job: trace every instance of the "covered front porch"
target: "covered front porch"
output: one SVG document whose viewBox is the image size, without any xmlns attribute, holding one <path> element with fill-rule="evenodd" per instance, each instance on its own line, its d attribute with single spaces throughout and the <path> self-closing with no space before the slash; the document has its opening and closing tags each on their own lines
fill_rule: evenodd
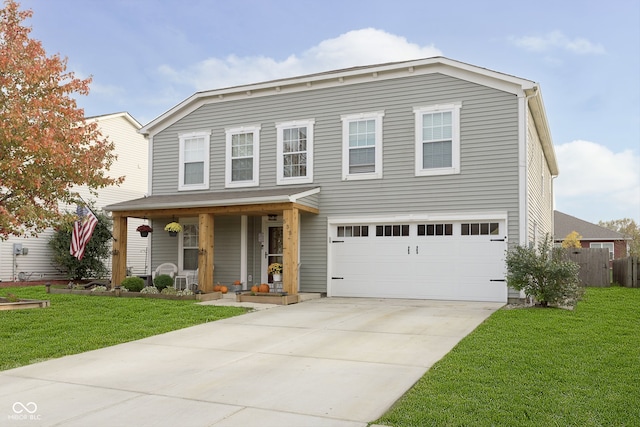
<svg viewBox="0 0 640 427">
<path fill-rule="evenodd" d="M 267 190 L 226 191 L 160 196 L 152 196 L 107 206 L 106 210 L 111 211 L 113 220 L 112 284 L 119 285 L 126 276 L 127 270 L 127 224 L 129 218 L 142 218 L 152 221 L 155 233 L 167 233 L 162 230 L 167 219 L 191 218 L 197 226 L 192 228 L 197 231 L 197 266 L 198 288 L 203 292 L 213 292 L 216 272 L 214 268 L 216 258 L 215 231 L 216 220 L 226 222 L 221 217 L 239 217 L 243 232 L 246 232 L 247 218 L 278 218 L 282 225 L 282 290 L 291 294 L 297 294 L 299 286 L 300 234 L 300 217 L 306 214 L 317 215 L 319 211 L 317 202 L 320 189 L 316 187 L 310 188 L 279 188 Z M 159 263 L 154 260 L 153 253 L 162 243 L 161 238 L 152 245 L 151 270 Z M 246 256 L 246 247 L 243 254 L 241 247 L 239 256 Z"/>
</svg>

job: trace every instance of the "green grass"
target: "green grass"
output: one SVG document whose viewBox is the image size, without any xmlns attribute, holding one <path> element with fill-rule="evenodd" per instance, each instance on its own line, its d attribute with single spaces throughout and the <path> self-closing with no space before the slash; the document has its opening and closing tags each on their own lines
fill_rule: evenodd
<svg viewBox="0 0 640 427">
<path fill-rule="evenodd" d="M 199 324 L 217 320 L 245 313 L 245 309 L 233 307 L 221 307 L 197 305 L 192 301 L 186 301 L 134 298 L 122 298 L 59 294 L 47 294 L 44 286 L 0 289 L 0 297 L 12 293 L 22 298 L 51 300 L 51 306 L 44 309 L 30 309 L 7 311 L 0 311 L 0 371 L 49 359 L 109 346 Z"/>
<path fill-rule="evenodd" d="M 612 288 L 588 288 L 586 294 L 574 311 L 535 308 L 498 311 L 427 372 L 377 423 L 396 427 L 413 426 L 640 426 L 640 289 Z"/>
</svg>

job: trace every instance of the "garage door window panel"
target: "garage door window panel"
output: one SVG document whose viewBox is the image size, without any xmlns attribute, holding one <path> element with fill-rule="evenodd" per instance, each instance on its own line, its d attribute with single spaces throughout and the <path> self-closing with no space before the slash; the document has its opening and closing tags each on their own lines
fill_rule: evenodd
<svg viewBox="0 0 640 427">
<path fill-rule="evenodd" d="M 390 237 L 409 236 L 409 232 L 410 228 L 408 224 L 395 224 L 391 225 L 376 225 L 376 237 Z"/>
<path fill-rule="evenodd" d="M 500 233 L 499 223 L 490 222 L 492 223 L 465 223 L 461 224 L 461 235 L 465 236 L 472 235 L 499 235 Z"/>
<path fill-rule="evenodd" d="M 337 226 L 337 237 L 368 237 L 368 225 L 357 225 L 353 226 Z"/>
<path fill-rule="evenodd" d="M 418 224 L 417 229 L 417 236 L 453 236 L 453 224 L 449 223 L 445 224 Z"/>
</svg>

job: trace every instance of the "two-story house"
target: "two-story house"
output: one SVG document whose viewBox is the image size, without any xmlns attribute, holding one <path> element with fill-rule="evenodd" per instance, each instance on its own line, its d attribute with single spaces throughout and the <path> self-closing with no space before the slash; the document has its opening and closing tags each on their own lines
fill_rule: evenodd
<svg viewBox="0 0 640 427">
<path fill-rule="evenodd" d="M 113 282 L 118 283 L 125 277 L 127 224 L 129 218 L 145 218 L 153 221 L 152 267 L 172 261 L 182 270 L 197 270 L 200 289 L 210 291 L 214 283 L 241 280 L 245 286 L 273 280 L 266 267 L 273 262 L 282 262 L 285 292 L 326 292 L 328 296 L 374 297 L 506 301 L 509 294 L 504 278 L 506 245 L 533 242 L 553 230 L 552 179 L 559 172 L 538 83 L 441 57 L 352 68 L 242 86 L 198 92 L 140 129 L 150 141 L 150 196 L 107 206 L 114 216 Z M 165 223 L 178 220 L 185 229 L 175 238 L 162 230 Z"/>
<path fill-rule="evenodd" d="M 114 152 L 118 157 L 107 173 L 112 177 L 126 176 L 124 182 L 118 186 L 114 185 L 97 190 L 98 196 L 93 195 L 86 185 L 74 188 L 86 202 L 92 203 L 99 210 L 106 205 L 134 198 L 143 197 L 148 187 L 148 141 L 138 132 L 142 125 L 126 111 L 98 116 L 85 118 L 87 123 L 97 123 L 102 134 L 115 144 Z M 13 236 L 4 241 L 0 241 L 0 281 L 35 280 L 45 280 L 66 279 L 68 274 L 53 263 L 51 250 L 48 243 L 55 231 L 50 228 L 40 233 L 38 237 L 19 237 Z M 136 226 L 142 224 L 143 220 L 133 219 L 129 222 L 130 231 L 126 266 L 132 274 L 145 274 L 149 269 L 148 254 L 149 241 L 134 233 Z M 60 204 L 59 208 L 64 211 L 75 211 L 76 206 L 68 206 Z M 108 268 L 111 263 L 111 258 L 105 261 Z"/>
</svg>

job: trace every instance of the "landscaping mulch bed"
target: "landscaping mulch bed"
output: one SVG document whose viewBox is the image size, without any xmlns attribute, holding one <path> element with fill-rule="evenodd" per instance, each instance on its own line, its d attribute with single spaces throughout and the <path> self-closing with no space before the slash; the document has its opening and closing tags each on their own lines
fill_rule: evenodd
<svg viewBox="0 0 640 427">
<path fill-rule="evenodd" d="M 53 285 L 68 285 L 70 280 L 39 280 L 37 281 L 26 281 L 8 282 L 0 281 L 0 288 L 19 287 L 40 286 L 49 283 Z M 83 283 L 86 281 L 78 281 L 78 283 Z"/>
</svg>

